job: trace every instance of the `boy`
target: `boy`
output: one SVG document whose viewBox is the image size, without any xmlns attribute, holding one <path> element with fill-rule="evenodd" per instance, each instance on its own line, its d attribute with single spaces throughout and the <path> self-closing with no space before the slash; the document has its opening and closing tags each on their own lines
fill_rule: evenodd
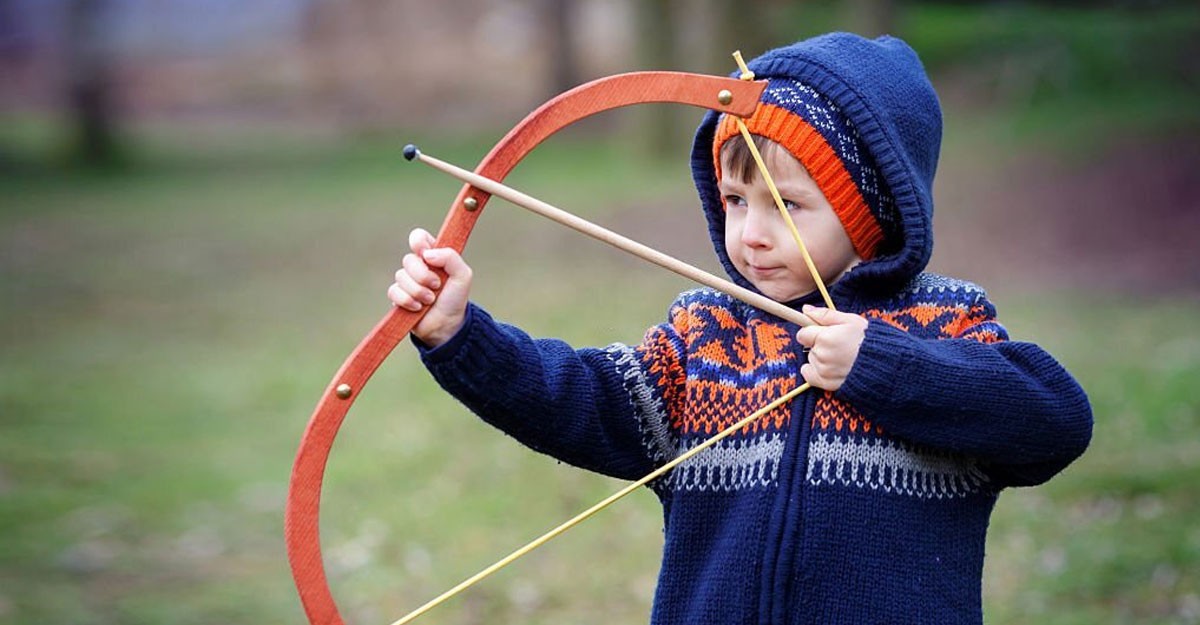
<svg viewBox="0 0 1200 625">
<path fill-rule="evenodd" d="M 706 288 L 685 292 L 672 304 L 667 322 L 650 329 L 640 345 L 576 350 L 558 340 L 534 340 L 467 301 L 471 270 L 454 251 L 433 249 L 431 235 L 417 229 L 389 296 L 396 305 L 415 310 L 433 307 L 413 332 L 425 362 L 440 384 L 485 419 L 537 450 L 579 466 L 624 479 L 638 478 L 806 380 L 816 388 L 678 467 L 652 485 L 664 506 L 665 546 L 652 619 L 653 623 L 982 623 L 981 583 L 985 537 L 990 513 L 1001 488 L 1044 482 L 1085 451 L 1093 420 L 1084 391 L 1054 359 L 1033 344 L 1010 341 L 981 289 L 972 284 L 922 272 L 931 254 L 932 182 L 940 145 L 941 117 L 937 98 L 914 52 L 899 39 L 830 34 L 766 53 L 749 65 L 759 79 L 770 80 L 758 109 L 746 122 L 838 310 L 816 307 L 822 297 L 732 118 L 706 114 L 697 133 L 691 158 L 694 178 L 719 259 L 734 282 L 809 313 L 819 324 L 802 329 Z M 429 266 L 446 269 L 448 282 L 441 288 Z"/>
</svg>

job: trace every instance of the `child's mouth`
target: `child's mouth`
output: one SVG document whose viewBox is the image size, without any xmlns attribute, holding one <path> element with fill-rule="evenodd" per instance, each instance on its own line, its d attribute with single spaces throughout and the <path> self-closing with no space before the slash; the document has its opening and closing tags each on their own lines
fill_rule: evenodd
<svg viewBox="0 0 1200 625">
<path fill-rule="evenodd" d="M 768 267 L 766 266 L 759 266 L 751 264 L 747 266 L 751 274 L 756 277 L 763 278 L 769 277 L 777 272 L 781 268 L 777 266 Z"/>
</svg>

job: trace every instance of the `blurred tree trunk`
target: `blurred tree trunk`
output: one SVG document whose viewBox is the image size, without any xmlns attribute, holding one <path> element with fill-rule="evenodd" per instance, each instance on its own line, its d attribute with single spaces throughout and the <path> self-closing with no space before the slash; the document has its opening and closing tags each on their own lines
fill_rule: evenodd
<svg viewBox="0 0 1200 625">
<path fill-rule="evenodd" d="M 639 50 L 643 69 L 670 70 L 679 68 L 678 56 L 679 34 L 673 12 L 674 2 L 670 0 L 642 0 L 636 2 Z M 652 105 L 646 108 L 642 120 L 642 130 L 639 134 L 643 140 L 643 148 L 654 156 L 666 156 L 677 154 L 686 137 L 678 112 L 668 106 Z"/>
<path fill-rule="evenodd" d="M 844 4 L 847 15 L 846 23 L 850 25 L 852 31 L 867 37 L 876 37 L 880 35 L 894 33 L 896 28 L 898 5 L 897 0 L 849 0 Z"/>
<path fill-rule="evenodd" d="M 72 156 L 84 166 L 103 167 L 115 165 L 119 160 L 116 112 L 113 99 L 114 92 L 111 47 L 105 21 L 110 4 L 103 0 L 71 0 L 66 10 L 66 26 L 67 100 L 75 131 L 72 147 Z"/>
<path fill-rule="evenodd" d="M 772 5 L 777 4 L 769 0 L 715 0 L 713 25 L 714 59 L 716 71 L 727 73 L 735 70 L 736 66 L 731 56 L 734 51 L 740 50 L 747 61 L 779 44 L 777 21 L 772 19 Z"/>
<path fill-rule="evenodd" d="M 793 15 L 803 3 L 799 0 L 712 0 L 711 36 L 714 66 L 723 73 L 729 73 L 737 69 L 731 56 L 734 51 L 741 51 L 744 59 L 748 61 L 773 48 L 794 42 L 800 34 L 795 30 Z"/>
<path fill-rule="evenodd" d="M 647 69 L 685 69 L 682 49 L 681 22 L 688 21 L 704 23 L 704 38 L 692 55 L 701 61 L 691 62 L 686 69 L 716 74 L 729 74 L 737 69 L 731 54 L 739 49 L 747 61 L 771 48 L 791 40 L 790 33 L 781 33 L 783 21 L 778 16 L 786 8 L 783 0 L 708 0 L 704 2 L 663 0 L 640 0 L 636 3 L 639 49 L 641 66 Z M 681 146 L 688 145 L 693 120 L 668 107 L 651 107 L 651 111 L 644 116 L 642 138 L 646 148 L 653 154 L 662 156 L 679 155 Z M 698 17 L 695 12 L 706 12 Z"/>
<path fill-rule="evenodd" d="M 575 0 L 544 0 L 548 54 L 550 65 L 550 82 L 551 94 L 557 94 L 576 86 L 581 82 L 581 74 L 574 48 L 574 38 L 572 32 L 572 25 L 576 4 Z"/>
</svg>

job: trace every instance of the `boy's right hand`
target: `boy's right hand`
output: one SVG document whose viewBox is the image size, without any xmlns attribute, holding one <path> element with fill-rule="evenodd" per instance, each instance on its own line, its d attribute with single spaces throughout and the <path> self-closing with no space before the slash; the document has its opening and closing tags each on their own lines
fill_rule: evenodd
<svg viewBox="0 0 1200 625">
<path fill-rule="evenodd" d="M 388 297 L 397 306 L 417 313 L 429 305 L 430 309 L 411 332 L 423 342 L 432 347 L 440 346 L 454 336 L 464 323 L 473 271 L 453 248 L 434 248 L 435 238 L 428 232 L 417 227 L 409 235 L 410 253 L 404 256 L 401 269 L 395 273 L 395 282 L 388 290 Z M 446 274 L 445 285 L 434 269 L 442 269 Z"/>
</svg>

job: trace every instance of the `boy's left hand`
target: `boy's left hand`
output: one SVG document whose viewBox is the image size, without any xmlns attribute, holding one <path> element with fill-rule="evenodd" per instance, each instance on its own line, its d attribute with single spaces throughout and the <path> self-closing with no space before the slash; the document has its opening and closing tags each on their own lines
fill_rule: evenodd
<svg viewBox="0 0 1200 625">
<path fill-rule="evenodd" d="M 808 362 L 802 366 L 800 372 L 806 381 L 817 387 L 831 392 L 839 389 L 848 375 L 857 357 L 868 326 L 867 318 L 859 315 L 806 305 L 802 311 L 819 325 L 806 326 L 797 332 L 797 340 L 809 350 Z"/>
</svg>

